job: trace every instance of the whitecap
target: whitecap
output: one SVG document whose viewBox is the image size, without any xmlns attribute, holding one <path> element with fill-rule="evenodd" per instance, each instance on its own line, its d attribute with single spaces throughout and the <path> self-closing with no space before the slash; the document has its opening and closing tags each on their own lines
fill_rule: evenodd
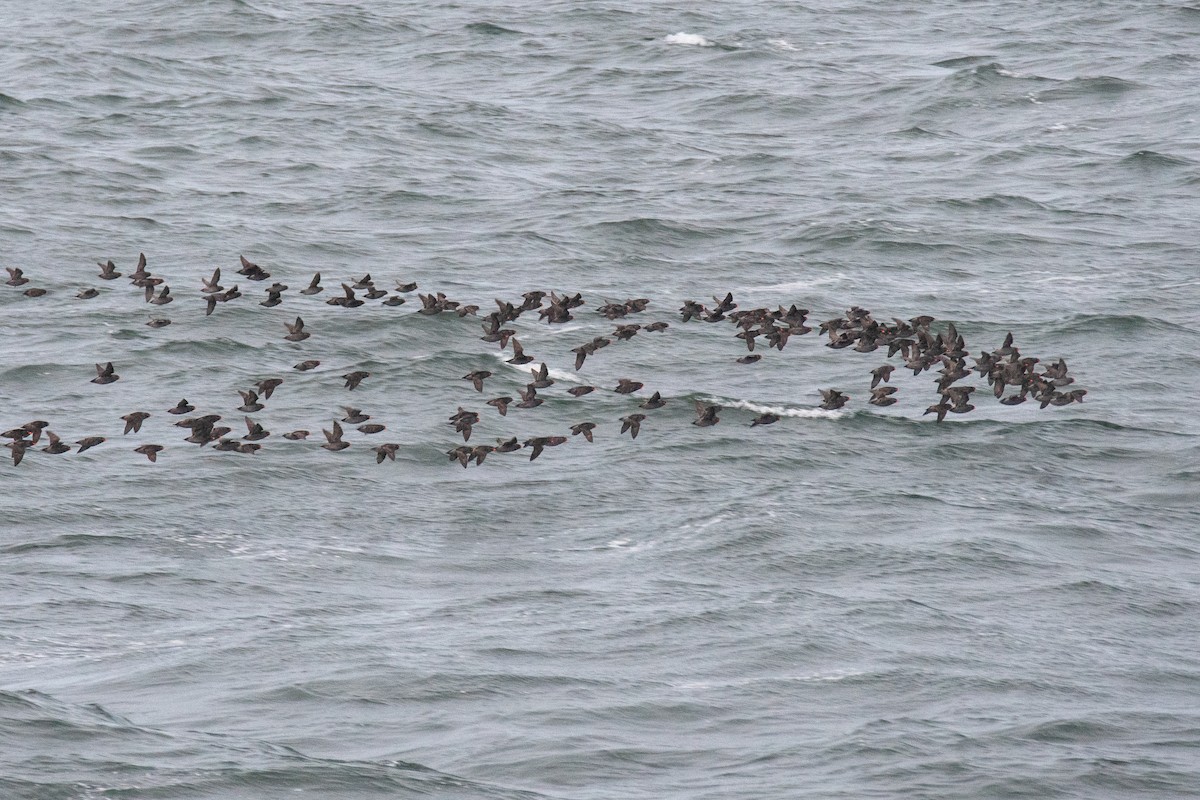
<svg viewBox="0 0 1200 800">
<path fill-rule="evenodd" d="M 845 412 L 828 410 L 817 408 L 794 408 L 782 406 L 769 406 L 742 400 L 722 400 L 718 398 L 705 398 L 706 402 L 711 402 L 721 404 L 726 408 L 734 408 L 751 411 L 758 414 L 771 413 L 780 417 L 836 419 L 844 416 Z"/>
<path fill-rule="evenodd" d="M 508 363 L 507 359 L 512 355 L 506 351 L 495 351 L 493 356 L 513 369 L 526 374 L 535 369 L 539 369 L 542 362 L 536 359 L 526 364 L 518 365 Z M 580 384 L 586 382 L 577 374 L 569 371 L 548 367 L 547 374 L 552 380 Z"/>
<path fill-rule="evenodd" d="M 683 32 L 671 34 L 664 37 L 665 43 L 705 47 L 713 46 L 713 42 L 698 34 L 691 34 Z"/>
<path fill-rule="evenodd" d="M 774 39 L 768 40 L 768 44 L 780 50 L 792 51 L 796 51 L 799 49 L 784 39 L 780 38 L 778 39 Z"/>
</svg>

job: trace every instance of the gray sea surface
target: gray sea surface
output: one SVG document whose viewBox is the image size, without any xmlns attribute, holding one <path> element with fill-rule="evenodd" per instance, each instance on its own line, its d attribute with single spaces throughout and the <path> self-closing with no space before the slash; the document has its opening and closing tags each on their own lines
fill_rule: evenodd
<svg viewBox="0 0 1200 800">
<path fill-rule="evenodd" d="M 1175 798 L 1200 796 L 1200 11 L 1179 2 L 918 2 L 532 3 L 104 0 L 0 5 L 0 265 L 23 269 L 29 285 L 0 287 L 0 428 L 41 419 L 66 442 L 107 437 L 88 452 L 0 459 L 0 798 L 11 800 L 288 797 L 717 800 L 779 798 Z M 801 305 L 816 324 L 860 305 L 882 321 L 928 315 L 955 325 L 976 357 L 1012 334 L 1023 355 L 1067 362 L 1086 400 L 1061 407 L 1000 406 L 977 375 L 976 411 L 934 421 L 935 378 L 897 368 L 895 406 L 868 406 L 870 373 L 887 355 L 830 349 L 816 330 L 748 365 L 733 325 L 681 321 L 677 308 L 729 292 L 741 308 Z M 421 302 L 341 308 L 323 302 L 368 272 L 383 290 L 407 281 L 487 312 L 532 290 L 583 295 L 570 323 L 549 325 L 527 312 L 511 326 L 535 361 L 523 367 L 481 337 L 480 317 L 415 313 Z M 166 411 L 183 398 L 242 432 L 239 392 L 270 376 L 285 381 L 253 418 L 273 433 L 253 456 L 189 444 Z M 460 406 L 481 414 L 469 444 L 563 434 L 576 422 L 597 422 L 594 445 L 575 436 L 530 462 L 526 449 L 464 469 L 445 452 L 464 443 L 446 420 Z M 614 329 L 597 305 L 649 298 L 635 322 L 671 325 L 604 349 L 576 370 L 571 349 Z M 555 381 L 542 406 L 498 415 L 485 399 L 516 394 L 543 360 Z M 367 436 L 346 425 L 346 451 L 318 446 L 349 404 L 388 428 Z M 154 307 L 128 279 L 141 252 L 176 299 Z M 246 295 L 205 314 L 201 280 L 217 268 Z M 619 424 L 653 390 L 667 399 L 632 440 Z M 723 406 L 718 426 L 693 426 L 695 400 Z M 237 275 L 240 254 L 272 273 L 261 283 Z M 818 408 L 828 387 L 852 396 L 839 412 Z M 151 412 L 140 433 L 122 434 L 121 414 Z M 273 280 L 290 286 L 274 309 L 258 305 Z M 112 361 L 120 380 L 96 386 L 94 363 Z M 461 376 L 477 368 L 494 372 L 480 395 Z M 647 384 L 632 397 L 608 391 L 624 376 Z M 125 277 L 105 282 L 94 264 L 111 258 Z M 396 460 L 376 464 L 374 445 L 396 442 Z M 155 464 L 132 450 L 148 442 L 165 446 Z M 356 369 L 371 373 L 352 393 L 340 376 Z M 312 338 L 283 340 L 298 315 Z M 564 389 L 586 383 L 605 389 L 574 399 Z M 773 426 L 749 426 L 765 410 L 783 417 Z M 299 295 L 317 270 L 326 291 Z"/>
</svg>

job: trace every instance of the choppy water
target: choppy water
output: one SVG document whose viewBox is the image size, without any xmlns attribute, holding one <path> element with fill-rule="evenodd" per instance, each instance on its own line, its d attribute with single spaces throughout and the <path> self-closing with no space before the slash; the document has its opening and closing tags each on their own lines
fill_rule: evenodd
<svg viewBox="0 0 1200 800">
<path fill-rule="evenodd" d="M 1200 793 L 1197 370 L 1200 350 L 1198 8 L 1172 3 L 723 3 L 706 12 L 659 4 L 172 3 L 9 5 L 0 22 L 0 229 L 4 265 L 23 267 L 45 298 L 0 286 L 0 424 L 44 418 L 68 440 L 106 434 L 110 441 L 82 455 L 29 454 L 19 468 L 0 463 L 0 794 L 7 798 L 495 797 L 544 798 L 1184 797 Z M 859 304 L 883 319 L 927 314 L 956 323 L 975 353 L 1013 333 L 1026 354 L 1066 360 L 1089 396 L 1081 406 L 981 408 L 939 425 L 923 414 L 930 378 L 896 375 L 901 403 L 879 411 L 864 404 L 869 371 L 883 356 L 824 349 L 813 334 L 748 367 L 728 325 L 679 324 L 678 303 L 732 290 L 742 305 L 801 303 L 820 321 Z M 611 327 L 588 309 L 566 327 L 518 320 L 519 338 L 560 377 L 609 386 L 628 375 L 669 398 L 633 442 L 616 433 L 634 401 L 602 392 L 571 402 L 554 386 L 544 407 L 499 418 L 459 376 L 491 368 L 490 388 L 511 394 L 528 379 L 479 340 L 475 322 L 376 306 L 338 310 L 294 293 L 319 268 L 330 285 L 367 272 L 484 306 L 531 289 L 582 292 L 589 304 L 642 296 L 672 329 L 608 348 L 573 377 L 571 348 Z M 273 431 L 326 426 L 350 399 L 387 425 L 399 458 L 378 467 L 361 434 L 343 454 L 272 438 L 255 457 L 189 447 L 162 413 L 181 397 L 238 420 L 236 391 L 273 374 L 287 380 L 258 417 Z M 556 433 L 585 416 L 600 422 L 594 446 L 572 441 L 531 463 L 518 453 L 464 471 L 442 454 L 459 442 L 444 420 L 459 404 L 485 412 L 472 441 Z M 293 287 L 280 308 L 259 308 L 262 284 L 205 318 L 199 280 L 220 265 L 229 283 L 241 252 Z M 179 299 L 153 313 L 127 281 L 97 281 L 95 260 L 129 271 L 141 251 Z M 720 426 L 688 425 L 699 397 L 726 405 Z M 138 407 L 154 412 L 141 434 L 121 438 L 119 416 Z M 829 385 L 855 397 L 844 413 L 814 411 Z M 301 313 L 314 336 L 285 343 L 283 323 Z M 93 362 L 114 361 L 122 380 L 94 387 Z M 337 376 L 355 368 L 373 375 L 349 396 Z M 168 445 L 156 465 L 130 451 L 152 440 Z M 761 407 L 786 412 L 771 428 L 747 427 Z M 304 356 L 324 364 L 301 376 L 289 368 Z"/>
</svg>

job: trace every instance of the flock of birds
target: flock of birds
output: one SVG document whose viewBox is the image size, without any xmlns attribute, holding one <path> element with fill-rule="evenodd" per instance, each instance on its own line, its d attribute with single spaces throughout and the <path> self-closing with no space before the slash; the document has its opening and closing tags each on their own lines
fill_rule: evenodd
<svg viewBox="0 0 1200 800">
<path fill-rule="evenodd" d="M 999 347 L 969 359 L 966 342 L 951 322 L 938 332 L 930 315 L 879 322 L 868 310 L 853 306 L 843 315 L 819 323 L 816 329 L 827 347 L 865 353 L 886 350 L 886 358 L 901 357 L 903 369 L 933 373 L 938 399 L 924 411 L 940 422 L 949 414 L 969 414 L 977 387 L 963 382 L 977 373 L 1002 405 L 1015 405 L 1031 400 L 1044 408 L 1082 402 L 1087 390 L 1069 387 L 1074 381 L 1063 358 L 1049 365 L 1019 353 L 1010 332 Z M 443 293 L 419 294 L 419 315 L 451 314 L 482 318 L 483 340 L 513 354 L 506 362 L 518 366 L 534 363 L 509 325 L 523 315 L 537 313 L 538 321 L 557 325 L 575 319 L 575 311 L 586 304 L 581 295 L 526 291 L 518 303 L 496 299 L 496 310 L 484 315 L 479 307 L 450 300 Z M 806 308 L 790 307 L 739 309 L 731 292 L 707 305 L 687 299 L 679 310 L 681 323 L 731 323 L 747 351 L 737 362 L 751 365 L 764 357 L 759 344 L 782 351 L 792 337 L 813 333 Z M 239 436 L 219 413 L 190 416 L 197 409 L 185 399 L 164 412 L 180 418 L 173 424 L 189 433 L 182 441 L 223 451 L 253 454 L 271 434 L 249 415 L 260 411 L 284 379 L 272 376 L 240 392 L 246 433 Z M 608 345 L 669 329 L 668 321 L 630 322 L 649 308 L 650 299 L 637 298 L 600 304 L 594 311 L 615 326 L 611 334 L 597 336 L 572 349 L 576 372 Z M 518 441 L 517 437 L 496 440 L 496 444 L 467 444 L 481 412 L 460 408 L 447 419 L 465 443 L 446 452 L 452 463 L 481 465 L 489 454 L 530 450 L 529 460 L 569 440 L 566 432 Z M 374 300 L 386 306 L 402 306 L 418 288 L 416 283 L 400 284 L 391 292 L 378 288 L 369 274 L 332 290 L 326 304 L 352 309 Z M 39 451 L 56 456 L 73 450 L 41 419 L 3 432 L 15 466 L 44 439 Z M 124 277 L 141 290 L 145 302 L 162 308 L 176 299 L 162 276 L 152 274 L 142 253 L 133 272 L 123 275 L 112 260 L 100 264 L 99 278 L 108 282 Z M 545 361 L 531 369 L 531 379 L 515 398 L 504 394 L 485 400 L 502 417 L 512 408 L 533 409 L 545 401 L 537 392 L 555 385 Z M 387 429 L 349 404 L 324 433 L 322 448 L 337 452 L 351 447 L 341 423 L 356 426 L 357 432 L 374 437 Z M 222 305 L 244 296 L 238 284 L 224 288 L 220 268 L 200 281 L 206 317 Z M 869 404 L 882 407 L 897 403 L 897 388 L 889 384 L 896 365 L 886 363 L 870 371 Z M 664 407 L 668 401 L 657 391 L 638 404 L 640 410 L 620 417 L 621 433 L 636 439 L 649 412 Z M 720 423 L 721 406 L 696 400 L 694 426 L 710 427 Z M 852 398 L 839 389 L 821 389 L 821 410 L 841 410 Z M 272 276 L 242 255 L 237 273 L 248 281 L 261 282 Z M 301 316 L 285 324 L 284 340 L 299 343 L 311 338 Z M 121 416 L 125 434 L 137 433 L 152 413 L 138 409 Z M 97 363 L 93 384 L 108 385 L 121 379 L 113 363 Z M 259 306 L 280 306 L 289 286 L 273 281 Z M 400 444 L 388 441 L 371 447 L 378 463 L 394 460 Z M 569 436 L 592 442 L 597 423 L 586 420 L 570 427 Z M 631 396 L 643 390 L 644 382 L 622 377 L 610 391 Z M 461 377 L 482 394 L 492 371 L 478 369 Z M 345 391 L 353 391 L 372 374 L 358 369 L 343 375 Z M 109 441 L 106 436 L 89 436 L 75 441 L 78 454 Z M 165 448 L 159 444 L 142 444 L 133 449 L 153 463 Z M 19 288 L 31 282 L 20 268 L 9 267 L 7 285 Z M 319 271 L 299 294 L 313 297 L 325 291 Z M 750 427 L 774 424 L 781 417 L 769 410 L 750 420 Z M 566 390 L 577 399 L 601 387 L 579 384 Z M 320 365 L 319 359 L 305 359 L 293 366 L 303 373 Z M 308 439 L 310 431 L 294 430 L 280 435 L 292 441 Z M 100 296 L 99 290 L 89 286 L 75 295 L 82 301 Z M 167 317 L 153 317 L 146 324 L 155 329 L 171 324 Z M 47 294 L 46 288 L 28 287 L 22 294 L 36 298 Z"/>
</svg>

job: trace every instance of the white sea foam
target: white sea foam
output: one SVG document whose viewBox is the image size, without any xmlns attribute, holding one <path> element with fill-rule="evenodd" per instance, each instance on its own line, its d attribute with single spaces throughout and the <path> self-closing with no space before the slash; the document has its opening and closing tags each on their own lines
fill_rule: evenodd
<svg viewBox="0 0 1200 800">
<path fill-rule="evenodd" d="M 532 370 L 540 368 L 542 362 L 536 359 L 526 364 L 521 365 L 509 364 L 506 360 L 511 357 L 510 351 L 493 351 L 493 356 L 510 368 L 528 375 Z M 548 367 L 547 374 L 552 380 L 580 384 L 586 383 L 578 374 L 565 370 Z"/>
<path fill-rule="evenodd" d="M 743 400 L 723 400 L 719 398 L 705 398 L 706 402 L 716 403 L 726 408 L 733 408 L 751 411 L 758 414 L 771 413 L 781 417 L 835 419 L 844 416 L 846 412 L 840 411 L 833 411 L 817 408 L 794 408 L 782 406 L 771 406 L 759 404 Z"/>
<path fill-rule="evenodd" d="M 713 46 L 713 42 L 698 34 L 691 34 L 683 32 L 671 34 L 664 37 L 665 43 L 705 47 Z"/>
<path fill-rule="evenodd" d="M 780 38 L 778 39 L 774 39 L 768 40 L 768 44 L 780 50 L 792 51 L 796 51 L 799 49 L 784 39 Z"/>
</svg>

